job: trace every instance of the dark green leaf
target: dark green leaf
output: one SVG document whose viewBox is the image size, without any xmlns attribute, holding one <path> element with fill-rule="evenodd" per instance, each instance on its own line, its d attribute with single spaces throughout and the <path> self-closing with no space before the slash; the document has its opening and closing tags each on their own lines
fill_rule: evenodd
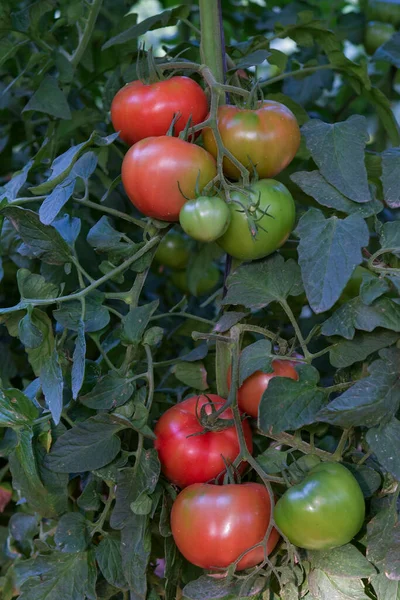
<svg viewBox="0 0 400 600">
<path fill-rule="evenodd" d="M 368 600 L 369 598 L 366 593 L 363 584 L 361 580 L 336 577 L 330 575 L 319 569 L 314 569 L 309 576 L 309 587 L 312 598 L 316 600 Z"/>
<path fill-rule="evenodd" d="M 365 89 L 362 90 L 363 95 L 373 106 L 391 142 L 395 146 L 399 146 L 400 142 L 400 135 L 399 126 L 392 108 L 391 102 L 387 96 L 377 87 L 373 87 L 369 90 Z"/>
<path fill-rule="evenodd" d="M 85 297 L 85 315 L 84 319 L 85 327 L 85 331 L 89 333 L 102 329 L 110 322 L 110 315 L 107 309 L 103 304 L 104 296 L 99 291 L 94 291 Z M 75 331 L 79 331 L 82 313 L 82 303 L 78 300 L 74 300 L 70 302 L 63 302 L 57 310 L 53 311 L 53 315 L 57 322 L 65 328 Z"/>
<path fill-rule="evenodd" d="M 380 574 L 372 578 L 372 583 L 376 594 L 377 600 L 400 600 L 400 581 L 392 581 L 388 579 L 384 573 L 380 573 Z"/>
<path fill-rule="evenodd" d="M 350 544 L 345 545 L 328 551 L 308 551 L 308 556 L 314 569 L 321 569 L 328 575 L 352 579 L 366 579 L 376 574 L 376 570 L 363 554 L 354 546 Z"/>
<path fill-rule="evenodd" d="M 392 419 L 389 423 L 369 430 L 366 435 L 366 440 L 369 445 L 371 451 L 375 454 L 382 466 L 398 480 L 400 480 L 400 421 L 396 419 Z M 396 400 L 398 405 L 400 401 L 399 393 L 397 392 Z M 398 378 L 397 383 L 400 382 Z"/>
<path fill-rule="evenodd" d="M 336 217 L 325 219 L 323 215 L 319 210 L 310 208 L 301 218 L 296 231 L 301 239 L 298 249 L 303 281 L 311 308 L 317 313 L 324 312 L 333 306 L 338 299 L 357 265 L 361 263 L 363 259 L 361 249 L 368 245 L 369 237 L 368 228 L 363 218 L 358 215 L 351 215 L 345 219 L 341 220 Z"/>
<path fill-rule="evenodd" d="M 135 501 L 131 503 L 130 507 L 133 513 L 137 515 L 147 515 L 151 513 L 152 507 L 152 499 L 148 496 L 146 492 L 142 492 Z"/>
<path fill-rule="evenodd" d="M 113 422 L 112 418 L 107 415 L 99 414 L 77 425 L 69 430 L 58 439 L 47 458 L 47 465 L 52 471 L 63 473 L 72 473 L 95 470 L 102 467 L 112 461 L 120 450 L 120 440 L 115 434 L 120 430 L 124 428 L 122 424 Z"/>
<path fill-rule="evenodd" d="M 91 600 L 95 600 L 94 589 L 94 584 L 96 576 L 96 569 L 92 552 L 84 552 L 72 554 L 54 552 L 49 555 L 40 556 L 25 562 L 25 581 L 22 586 L 20 600 L 75 600 L 87 598 Z M 30 568 L 28 571 L 28 563 Z"/>
<path fill-rule="evenodd" d="M 318 420 L 346 428 L 354 426 L 363 426 L 372 427 L 390 419 L 391 415 L 395 414 L 400 404 L 400 381 L 399 377 L 400 367 L 400 350 L 396 349 L 380 351 L 381 359 L 375 361 L 369 367 L 369 376 L 361 379 L 345 392 L 331 402 L 316 415 Z"/>
<path fill-rule="evenodd" d="M 96 548 L 96 559 L 101 573 L 110 584 L 118 588 L 126 588 L 127 586 L 126 580 L 123 573 L 122 566 L 121 541 L 119 537 L 113 534 L 110 534 L 103 538 L 99 545 Z"/>
<path fill-rule="evenodd" d="M 69 176 L 66 180 L 54 188 L 50 195 L 45 199 L 40 208 L 39 213 L 41 222 L 46 225 L 50 225 L 57 216 L 62 207 L 66 204 L 71 197 L 74 191 L 76 183 L 76 179 L 71 179 Z"/>
<path fill-rule="evenodd" d="M 270 52 L 264 49 L 260 49 L 253 52 L 247 55 L 240 60 L 236 64 L 236 68 L 240 68 L 245 69 L 251 67 L 255 65 L 259 65 L 265 61 L 270 55 Z"/>
<path fill-rule="evenodd" d="M 259 427 L 267 433 L 271 428 L 274 433 L 289 430 L 295 430 L 305 425 L 313 423 L 316 419 L 316 415 L 326 401 L 326 392 L 317 386 L 319 379 L 318 371 L 314 367 L 307 365 L 299 365 L 296 369 L 299 374 L 299 382 L 283 377 L 272 378 L 262 397 L 259 408 Z"/>
<path fill-rule="evenodd" d="M 176 378 L 181 382 L 190 387 L 200 391 L 205 391 L 208 387 L 207 376 L 207 372 L 202 362 L 182 362 L 175 365 L 172 370 Z"/>
<path fill-rule="evenodd" d="M 392 541 L 387 554 L 385 564 L 385 573 L 387 577 L 391 580 L 400 580 L 400 524 L 398 521 L 394 528 Z"/>
<path fill-rule="evenodd" d="M 100 493 L 102 484 L 101 480 L 92 475 L 90 475 L 86 482 L 86 484 L 82 493 L 78 498 L 77 501 L 78 506 L 83 510 L 88 511 L 98 511 L 101 506 Z"/>
<path fill-rule="evenodd" d="M 382 481 L 382 477 L 378 472 L 364 464 L 360 465 L 357 465 L 353 463 L 347 463 L 346 461 L 345 465 L 352 473 L 356 479 L 359 484 L 365 498 L 369 498 L 381 487 Z"/>
<path fill-rule="evenodd" d="M 398 68 L 400 68 L 400 33 L 396 32 L 390 39 L 378 48 L 374 55 L 373 60 L 386 61 Z"/>
<path fill-rule="evenodd" d="M 150 318 L 157 309 L 159 302 L 157 301 L 150 302 L 152 303 L 131 309 L 123 319 L 122 322 L 123 329 L 122 338 L 125 343 L 132 344 L 136 344 L 140 342 L 144 332 L 149 322 Z"/>
<path fill-rule="evenodd" d="M 46 402 L 55 423 L 58 424 L 60 420 L 63 406 L 63 390 L 64 386 L 63 381 L 63 377 L 58 354 L 56 350 L 54 350 L 51 356 L 44 364 L 40 372 L 40 379 L 43 392 Z"/>
<path fill-rule="evenodd" d="M 103 216 L 90 230 L 87 236 L 87 240 L 90 245 L 99 250 L 107 250 L 112 248 L 121 241 L 122 234 L 115 230 L 111 225 L 108 217 Z"/>
<path fill-rule="evenodd" d="M 163 12 L 145 19 L 138 24 L 131 27 L 107 41 L 102 48 L 104 50 L 118 44 L 123 44 L 132 40 L 136 39 L 148 31 L 174 25 L 182 18 L 187 18 L 190 13 L 190 6 L 179 6 L 177 7 Z"/>
<path fill-rule="evenodd" d="M 262 261 L 238 267 L 228 278 L 227 283 L 228 292 L 224 299 L 222 304 L 243 305 L 249 308 L 260 309 L 275 301 L 285 300 L 289 295 L 298 296 L 303 292 L 300 269 L 294 260 L 290 259 L 285 262 L 282 256 L 277 254 Z"/>
<path fill-rule="evenodd" d="M 89 393 L 81 397 L 80 400 L 85 406 L 99 410 L 114 408 L 122 405 L 129 400 L 133 393 L 134 389 L 132 384 L 127 379 L 120 377 L 116 372 L 111 372 L 100 379 Z"/>
<path fill-rule="evenodd" d="M 28 269 L 19 269 L 17 273 L 17 278 L 18 286 L 22 299 L 47 299 L 57 297 L 59 292 L 58 286 L 51 283 L 46 282 L 45 278 L 40 275 L 31 273 Z"/>
<path fill-rule="evenodd" d="M 339 308 L 332 316 L 323 323 L 321 331 L 323 335 L 329 336 L 338 335 L 348 339 L 353 339 L 356 329 L 369 332 L 373 331 L 379 327 L 395 331 L 400 333 L 400 305 L 389 298 L 385 297 L 381 297 L 375 301 L 369 306 L 365 305 L 359 298 L 355 298 Z"/>
<path fill-rule="evenodd" d="M 17 428 L 32 424 L 38 416 L 38 411 L 30 399 L 20 391 L 16 389 L 4 389 L 0 391 L 0 427 L 10 427 Z"/>
<path fill-rule="evenodd" d="M 400 221 L 394 221 L 392 222 L 388 222 L 383 225 L 380 234 L 380 240 L 382 248 L 386 248 L 391 249 L 393 253 L 399 255 L 400 253 Z M 398 248 L 397 252 L 393 251 Z"/>
<path fill-rule="evenodd" d="M 143 452 L 140 457 L 139 466 L 135 469 L 131 467 L 120 472 L 117 485 L 116 501 L 110 523 L 113 529 L 122 529 L 129 520 L 132 515 L 130 506 L 138 498 L 141 493 L 146 492 L 150 494 L 154 491 L 160 474 L 160 465 L 157 453 L 155 449 L 150 449 Z"/>
<path fill-rule="evenodd" d="M 400 176 L 400 152 L 398 148 L 391 148 L 382 153 L 382 179 L 384 198 L 386 203 L 393 209 L 400 207 L 400 196 L 399 187 L 397 183 Z M 400 38 L 400 34 L 396 34 Z"/>
<path fill-rule="evenodd" d="M 70 249 L 66 243 L 56 230 L 51 226 L 46 226 L 41 223 L 37 214 L 29 210 L 14 206 L 7 206 L 1 211 L 4 216 L 8 218 L 24 242 L 32 252 L 34 256 L 49 264 L 57 264 L 61 265 L 70 262 L 72 257 Z"/>
<path fill-rule="evenodd" d="M 64 94 L 60 89 L 55 78 L 48 76 L 43 79 L 43 80 L 39 87 L 22 111 L 22 112 L 31 111 L 35 111 L 48 114 L 56 118 L 65 119 L 71 119 L 72 117 L 68 102 Z"/>
<path fill-rule="evenodd" d="M 84 551 L 87 547 L 89 542 L 89 538 L 88 523 L 85 518 L 81 513 L 75 512 L 77 513 L 67 513 L 60 518 L 54 538 L 58 550 L 67 553 L 75 553 Z"/>
<path fill-rule="evenodd" d="M 371 273 L 363 273 L 363 280 L 361 284 L 360 291 L 360 297 L 363 303 L 370 305 L 378 298 L 390 290 L 390 286 L 386 279 L 381 277 L 377 277 Z"/>
<path fill-rule="evenodd" d="M 298 172 L 291 175 L 291 179 L 301 188 L 303 192 L 315 199 L 319 204 L 350 215 L 355 213 L 364 218 L 378 213 L 384 208 L 381 202 L 377 200 L 372 200 L 362 204 L 356 203 L 345 196 L 332 185 L 326 181 L 319 171 L 316 170 L 311 172 L 305 171 Z"/>
<path fill-rule="evenodd" d="M 362 204 L 371 200 L 364 160 L 365 145 L 369 139 L 366 118 L 358 115 L 354 115 L 345 121 L 334 124 L 330 124 L 317 120 L 311 120 L 302 127 L 302 132 L 306 139 L 307 147 L 325 179 L 345 196 L 349 199 Z"/>
<path fill-rule="evenodd" d="M 25 185 L 29 172 L 33 165 L 33 161 L 29 161 L 20 172 L 17 172 L 12 178 L 4 187 L 2 192 L 0 192 L 0 202 L 5 198 L 10 201 L 14 200 L 17 198 L 19 190 Z"/>
<path fill-rule="evenodd" d="M 73 247 L 80 232 L 81 226 L 81 220 L 76 217 L 72 217 L 67 214 L 65 214 L 53 222 L 53 225 L 63 238 L 67 242 L 69 246 Z"/>
<path fill-rule="evenodd" d="M 220 333 L 223 333 L 227 331 L 232 327 L 241 321 L 243 318 L 247 316 L 247 313 L 232 311 L 226 311 L 221 317 L 215 325 L 213 331 Z"/>
<path fill-rule="evenodd" d="M 86 343 L 85 336 L 84 325 L 81 321 L 75 343 L 75 347 L 73 355 L 73 363 L 71 377 L 71 382 L 73 399 L 76 400 L 83 384 L 85 373 L 85 365 Z"/>
<path fill-rule="evenodd" d="M 283 451 L 276 448 L 268 448 L 267 450 L 257 456 L 256 460 L 267 474 L 274 474 L 282 472 L 283 470 L 287 468 L 287 464 L 288 452 Z"/>
<path fill-rule="evenodd" d="M 396 502 L 392 500 L 389 506 L 378 512 L 370 521 L 367 526 L 367 556 L 370 561 L 378 565 L 384 561 L 388 550 L 392 540 L 393 530 L 397 521 Z"/>
<path fill-rule="evenodd" d="M 398 334 L 389 330 L 379 330 L 371 334 L 363 333 L 356 333 L 353 340 L 342 340 L 335 343 L 330 351 L 330 361 L 332 365 L 338 368 L 342 368 L 347 367 L 357 362 L 365 360 L 371 354 L 383 348 L 390 346 L 398 340 Z"/>
<path fill-rule="evenodd" d="M 148 517 L 144 515 L 136 515 L 132 513 L 121 532 L 121 542 L 123 550 L 122 555 L 122 562 L 123 572 L 129 587 L 131 600 L 146 600 L 147 582 L 146 572 L 151 550 L 151 537 Z"/>
<path fill-rule="evenodd" d="M 262 339 L 246 347 L 242 352 L 240 358 L 239 387 L 245 379 L 257 371 L 268 373 L 273 371 L 272 366 L 272 361 L 273 357 L 271 353 L 271 341 Z"/>
</svg>

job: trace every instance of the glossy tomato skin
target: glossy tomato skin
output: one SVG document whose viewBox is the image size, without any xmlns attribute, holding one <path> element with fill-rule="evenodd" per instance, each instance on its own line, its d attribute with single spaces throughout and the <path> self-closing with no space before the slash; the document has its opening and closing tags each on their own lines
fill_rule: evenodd
<svg viewBox="0 0 400 600">
<path fill-rule="evenodd" d="M 174 132 L 176 136 L 184 129 L 190 116 L 192 125 L 196 125 L 205 119 L 208 109 L 207 98 L 201 86 L 188 77 L 176 76 L 166 80 L 147 85 L 138 80 L 125 85 L 115 96 L 111 106 L 111 119 L 115 130 L 120 132 L 121 139 L 130 145 L 148 137 L 165 136 L 175 115 L 181 114 L 174 127 Z"/>
<path fill-rule="evenodd" d="M 122 182 L 129 199 L 140 212 L 147 216 L 166 221 L 178 221 L 179 213 L 187 198 L 194 198 L 196 191 L 196 181 L 200 190 L 216 176 L 216 163 L 212 156 L 201 147 L 170 136 L 150 137 L 139 142 L 130 148 L 124 158 L 122 165 Z"/>
<path fill-rule="evenodd" d="M 282 171 L 293 159 L 300 145 L 300 130 L 296 118 L 287 107 L 280 103 L 266 100 L 255 110 L 237 108 L 236 106 L 224 105 L 218 108 L 218 125 L 224 146 L 252 173 L 255 168 L 259 178 L 270 178 Z M 214 136 L 211 129 L 207 128 L 203 130 L 204 146 L 213 156 L 217 157 L 217 148 Z M 223 163 L 224 174 L 233 179 L 240 179 L 240 172 L 226 156 Z"/>
<path fill-rule="evenodd" d="M 245 483 L 240 485 L 234 484 L 220 486 L 205 484 L 195 484 L 182 491 L 173 504 L 171 515 L 171 527 L 174 540 L 183 556 L 191 563 L 205 569 L 222 568 L 227 567 L 249 548 L 263 540 L 271 519 L 271 506 L 268 492 L 263 485 L 255 483 Z M 248 553 L 238 562 L 237 569 L 242 570 L 256 565 L 264 561 L 264 550 L 261 545 Z M 277 543 L 279 536 L 276 530 L 272 529 L 267 545 L 267 554 L 271 553 Z"/>
<path fill-rule="evenodd" d="M 284 244 L 293 228 L 295 221 L 295 205 L 289 190 L 281 183 L 272 179 L 264 179 L 257 182 L 251 186 L 251 196 L 236 191 L 231 194 L 232 203 L 230 203 L 231 219 L 227 230 L 224 235 L 216 241 L 226 252 L 235 258 L 242 260 L 254 260 L 267 256 Z M 247 215 L 242 206 L 249 208 L 254 207 L 253 218 L 258 226 L 258 230 L 255 238 L 250 234 Z"/>
<path fill-rule="evenodd" d="M 190 256 L 189 244 L 179 232 L 171 231 L 161 240 L 154 258 L 160 264 L 175 269 L 184 269 L 188 264 Z"/>
<path fill-rule="evenodd" d="M 258 418 L 258 410 L 261 399 L 264 392 L 267 388 L 271 379 L 277 376 L 290 378 L 297 381 L 299 377 L 294 367 L 294 363 L 277 359 L 272 362 L 273 372 L 269 373 L 265 373 L 261 371 L 257 371 L 247 378 L 239 388 L 237 397 L 240 410 L 246 413 L 254 418 Z M 228 370 L 228 383 L 229 389 L 231 382 L 231 369 Z"/>
<path fill-rule="evenodd" d="M 288 489 L 278 501 L 275 507 L 274 516 L 277 526 L 288 538 L 292 543 L 302 548 L 313 550 L 326 550 L 346 544 L 358 533 L 362 526 L 365 514 L 365 502 L 360 486 L 349 470 L 339 463 L 326 462 L 318 465 L 311 470 L 301 483 Z"/>
<path fill-rule="evenodd" d="M 377 49 L 383 44 L 387 42 L 392 37 L 395 32 L 395 28 L 392 24 L 388 23 L 384 23 L 376 21 L 372 21 L 367 23 L 364 40 L 364 44 L 368 54 L 374 54 Z"/>
<path fill-rule="evenodd" d="M 179 218 L 182 229 L 195 240 L 208 243 L 215 240 L 220 237 L 226 230 L 229 224 L 231 215 L 228 205 L 223 199 L 217 196 L 213 197 L 201 196 L 196 199 L 186 202 L 183 206 L 180 212 Z"/>
<path fill-rule="evenodd" d="M 200 296 L 209 293 L 214 290 L 218 283 L 220 278 L 220 272 L 217 266 L 211 263 L 203 272 L 201 278 L 197 281 L 196 290 L 194 290 L 194 296 Z M 188 276 L 187 271 L 176 271 L 171 274 L 171 281 L 182 293 L 192 293 L 189 287 Z"/>
<path fill-rule="evenodd" d="M 220 431 L 212 431 L 198 435 L 204 430 L 198 419 L 202 405 L 207 405 L 207 412 L 211 413 L 210 399 L 217 409 L 221 407 L 225 401 L 221 397 L 214 394 L 207 394 L 188 398 L 167 410 L 158 421 L 155 428 L 155 447 L 158 453 L 164 475 L 173 483 L 183 488 L 194 483 L 202 483 L 213 479 L 226 469 L 223 457 L 229 462 L 233 462 L 239 453 L 239 444 L 235 426 L 229 427 Z M 251 427 L 247 421 L 243 421 L 243 429 L 248 449 L 253 452 Z M 221 419 L 233 419 L 231 408 L 221 414 Z"/>
</svg>

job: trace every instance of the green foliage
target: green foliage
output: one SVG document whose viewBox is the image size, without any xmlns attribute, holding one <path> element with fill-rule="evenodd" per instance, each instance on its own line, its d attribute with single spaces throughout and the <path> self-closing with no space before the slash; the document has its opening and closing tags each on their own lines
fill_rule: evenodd
<svg viewBox="0 0 400 600">
<path fill-rule="evenodd" d="M 184 296 L 173 284 L 175 271 L 152 260 L 170 224 L 145 218 L 136 211 L 121 188 L 121 162 L 126 149 L 111 125 L 109 110 L 114 94 L 128 81 L 154 77 L 154 67 L 193 77 L 207 88 L 200 71 L 200 17 L 197 3 L 161 1 L 159 14 L 137 14 L 138 4 L 112 0 L 3 0 L 0 7 L 0 484 L 12 483 L 13 494 L 0 519 L 0 596 L 6 600 L 126 600 L 252 598 L 259 600 L 339 600 L 354 599 L 397 600 L 400 596 L 400 531 L 398 513 L 400 470 L 400 185 L 399 93 L 400 33 L 396 33 L 369 58 L 363 45 L 366 22 L 379 4 L 400 5 L 386 1 L 306 0 L 265 2 L 221 0 L 227 57 L 227 83 L 242 90 L 229 90 L 229 101 L 244 105 L 255 80 L 260 80 L 254 94 L 288 105 L 301 125 L 302 143 L 293 163 L 275 177 L 287 186 L 296 201 L 296 229 L 278 252 L 249 264 L 226 261 L 217 245 L 188 242 L 187 290 Z M 170 534 L 169 513 L 177 491 L 163 476 L 154 443 L 154 423 L 170 406 L 194 393 L 227 393 L 226 372 L 231 359 L 240 356 L 236 377 L 238 385 L 256 371 L 271 372 L 275 356 L 297 360 L 298 381 L 275 376 L 261 398 L 258 423 L 254 423 L 254 462 L 243 474 L 244 481 L 269 481 L 277 498 L 289 483 L 304 476 L 306 460 L 342 460 L 355 476 L 367 501 L 367 517 L 361 533 L 350 544 L 325 552 L 298 551 L 282 540 L 262 570 L 211 578 L 181 557 Z M 212 267 L 220 278 L 219 289 L 207 297 L 194 297 L 205 272 Z M 232 188 L 229 181 L 219 179 L 218 194 Z M 154 59 L 145 61 L 149 45 L 154 45 Z M 364 270 L 358 283 L 354 281 L 359 264 Z"/>
</svg>

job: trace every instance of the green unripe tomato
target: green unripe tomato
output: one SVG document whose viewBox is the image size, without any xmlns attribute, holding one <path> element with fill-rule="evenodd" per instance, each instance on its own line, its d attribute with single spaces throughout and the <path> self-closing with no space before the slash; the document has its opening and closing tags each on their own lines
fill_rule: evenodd
<svg viewBox="0 0 400 600">
<path fill-rule="evenodd" d="M 204 272 L 198 281 L 194 296 L 200 296 L 209 293 L 215 288 L 219 281 L 220 273 L 215 264 L 211 264 Z M 191 293 L 189 287 L 187 270 L 183 271 L 176 271 L 171 274 L 171 281 L 178 289 L 184 293 Z"/>
<path fill-rule="evenodd" d="M 161 241 L 155 255 L 155 260 L 162 265 L 175 269 L 184 269 L 187 265 L 189 260 L 190 254 L 188 243 L 180 233 L 171 230 Z"/>
<path fill-rule="evenodd" d="M 262 179 L 251 186 L 248 194 L 234 191 L 231 195 L 232 202 L 229 206 L 231 214 L 231 220 L 227 230 L 223 236 L 218 239 L 217 243 L 229 254 L 235 258 L 242 260 L 254 260 L 267 256 L 284 244 L 293 228 L 295 220 L 295 205 L 289 190 L 281 183 L 272 179 Z M 251 233 L 249 227 L 248 217 L 243 207 L 251 214 L 254 222 L 257 226 L 257 232 L 254 238 Z"/>
<path fill-rule="evenodd" d="M 365 514 L 365 502 L 360 486 L 349 470 L 339 463 L 325 462 L 317 465 L 310 471 L 300 484 L 290 487 L 278 501 L 275 507 L 274 518 L 277 526 L 287 537 L 291 543 L 299 547 L 312 550 L 326 550 L 346 544 L 358 533 L 362 526 Z"/>
<path fill-rule="evenodd" d="M 214 197 L 201 196 L 196 199 L 187 201 L 183 206 L 180 212 L 179 218 L 182 229 L 191 237 L 196 240 L 202 242 L 211 242 L 221 237 L 228 227 L 230 220 L 230 211 L 226 202 L 221 198 L 216 196 Z"/>
<path fill-rule="evenodd" d="M 400 0 L 368 0 L 367 16 L 368 20 L 385 22 L 390 23 L 395 26 L 400 26 Z"/>
<path fill-rule="evenodd" d="M 368 54 L 374 54 L 379 47 L 390 39 L 395 32 L 395 28 L 392 24 L 375 21 L 370 21 L 366 26 L 364 42 L 365 47 Z"/>
</svg>

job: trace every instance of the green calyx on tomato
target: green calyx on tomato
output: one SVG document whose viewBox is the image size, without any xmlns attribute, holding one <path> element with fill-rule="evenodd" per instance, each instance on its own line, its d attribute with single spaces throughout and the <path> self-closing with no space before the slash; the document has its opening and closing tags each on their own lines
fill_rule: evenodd
<svg viewBox="0 0 400 600">
<path fill-rule="evenodd" d="M 300 377 L 294 367 L 294 363 L 290 361 L 276 359 L 272 363 L 273 372 L 269 373 L 265 373 L 261 371 L 256 371 L 245 380 L 238 390 L 237 398 L 240 410 L 246 413 L 254 418 L 258 418 L 258 409 L 264 392 L 267 388 L 271 379 L 275 377 L 287 377 L 296 380 Z M 230 389 L 231 381 L 231 370 L 229 367 L 228 374 L 228 386 Z"/>
<path fill-rule="evenodd" d="M 186 271 L 176 271 L 171 274 L 171 281 L 182 293 L 191 293 L 196 296 L 200 296 L 208 293 L 215 289 L 220 279 L 220 272 L 217 266 L 211 263 L 203 272 L 200 277 L 196 279 L 191 286 L 189 282 L 189 273 Z"/>
<path fill-rule="evenodd" d="M 158 247 L 154 259 L 160 264 L 164 266 L 179 270 L 179 269 L 183 269 L 187 266 L 190 257 L 190 253 L 188 241 L 179 233 L 171 230 L 161 241 Z"/>
<path fill-rule="evenodd" d="M 286 535 L 290 542 L 299 547 L 312 550 L 326 550 L 346 544 L 358 533 L 362 526 L 365 514 L 365 502 L 360 486 L 349 470 L 339 463 L 325 462 L 317 465 L 309 472 L 302 482 L 288 489 L 278 501 L 275 507 L 274 516 L 277 527 Z"/>
<path fill-rule="evenodd" d="M 208 111 L 208 103 L 206 95 L 201 86 L 188 77 L 180 76 L 174 76 L 167 80 L 160 81 L 147 85 L 139 81 L 132 82 L 123 87 L 114 97 L 111 107 L 111 119 L 115 130 L 120 132 L 120 138 L 130 145 L 149 137 L 166 135 L 169 129 L 174 116 L 179 115 L 174 125 L 174 133 L 176 137 L 183 130 L 191 117 L 191 125 L 200 124 L 205 118 Z"/>
<path fill-rule="evenodd" d="M 400 0 L 368 0 L 367 15 L 368 20 L 374 21 L 378 21 L 386 23 L 390 23 L 396 27 L 400 25 Z"/>
<path fill-rule="evenodd" d="M 164 475 L 173 483 L 181 487 L 185 487 L 194 483 L 206 482 L 215 478 L 226 470 L 226 464 L 232 463 L 238 456 L 240 449 L 237 433 L 234 425 L 218 431 L 211 431 L 205 432 L 199 418 L 202 410 L 211 415 L 212 410 L 211 401 L 216 409 L 220 408 L 226 401 L 216 394 L 206 394 L 189 398 L 167 410 L 158 421 L 155 428 L 155 447 L 158 453 Z M 253 448 L 251 428 L 247 421 L 243 421 L 243 429 L 247 447 L 251 453 Z M 218 417 L 222 420 L 233 420 L 232 409 L 227 409 Z"/>
<path fill-rule="evenodd" d="M 231 215 L 228 204 L 221 198 L 217 196 L 213 197 L 201 196 L 196 199 L 187 201 L 183 206 L 180 212 L 179 219 L 182 228 L 189 236 L 198 241 L 203 242 L 213 242 L 224 234 L 229 224 Z"/>
<path fill-rule="evenodd" d="M 272 179 L 263 179 L 252 185 L 250 189 L 242 193 L 235 191 L 230 195 L 232 201 L 229 205 L 231 216 L 230 223 L 224 235 L 216 241 L 229 255 L 241 260 L 254 260 L 267 256 L 284 244 L 292 230 L 295 222 L 295 206 L 294 201 L 288 189 L 281 183 Z M 257 231 L 254 238 L 250 230 L 249 222 L 249 213 Z"/>
<path fill-rule="evenodd" d="M 237 570 L 247 569 L 264 561 L 265 557 L 270 554 L 278 542 L 279 536 L 276 530 L 272 529 L 265 548 L 262 544 L 271 520 L 271 504 L 269 494 L 265 486 L 257 483 L 218 485 L 197 484 L 189 486 L 179 494 L 173 505 L 171 515 L 171 529 L 175 542 L 183 556 L 191 563 L 205 569 L 225 568 L 235 561 L 245 552 L 244 556 L 237 563 Z M 248 549 L 260 544 L 251 550 Z"/>
<path fill-rule="evenodd" d="M 126 192 L 133 205 L 144 215 L 165 221 L 178 221 L 180 210 L 188 198 L 194 198 L 197 189 L 202 190 L 217 174 L 215 159 L 203 148 L 174 137 L 162 136 L 143 139 L 130 148 L 124 158 L 122 165 L 122 182 Z"/>
<path fill-rule="evenodd" d="M 242 109 L 235 106 L 227 105 L 220 106 L 218 110 L 218 126 L 224 146 L 252 173 L 256 171 L 259 178 L 270 178 L 282 171 L 292 160 L 296 154 L 300 144 L 300 129 L 294 114 L 283 104 L 269 100 L 262 102 L 256 110 Z M 203 133 L 204 147 L 215 157 L 217 157 L 217 147 L 213 133 L 210 128 L 204 128 Z M 228 158 L 224 157 L 223 162 L 224 174 L 233 179 L 240 179 L 240 171 Z"/>
<path fill-rule="evenodd" d="M 370 55 L 374 54 L 379 47 L 391 39 L 396 30 L 392 24 L 375 21 L 367 22 L 364 39 L 364 43 L 366 50 Z"/>
</svg>

